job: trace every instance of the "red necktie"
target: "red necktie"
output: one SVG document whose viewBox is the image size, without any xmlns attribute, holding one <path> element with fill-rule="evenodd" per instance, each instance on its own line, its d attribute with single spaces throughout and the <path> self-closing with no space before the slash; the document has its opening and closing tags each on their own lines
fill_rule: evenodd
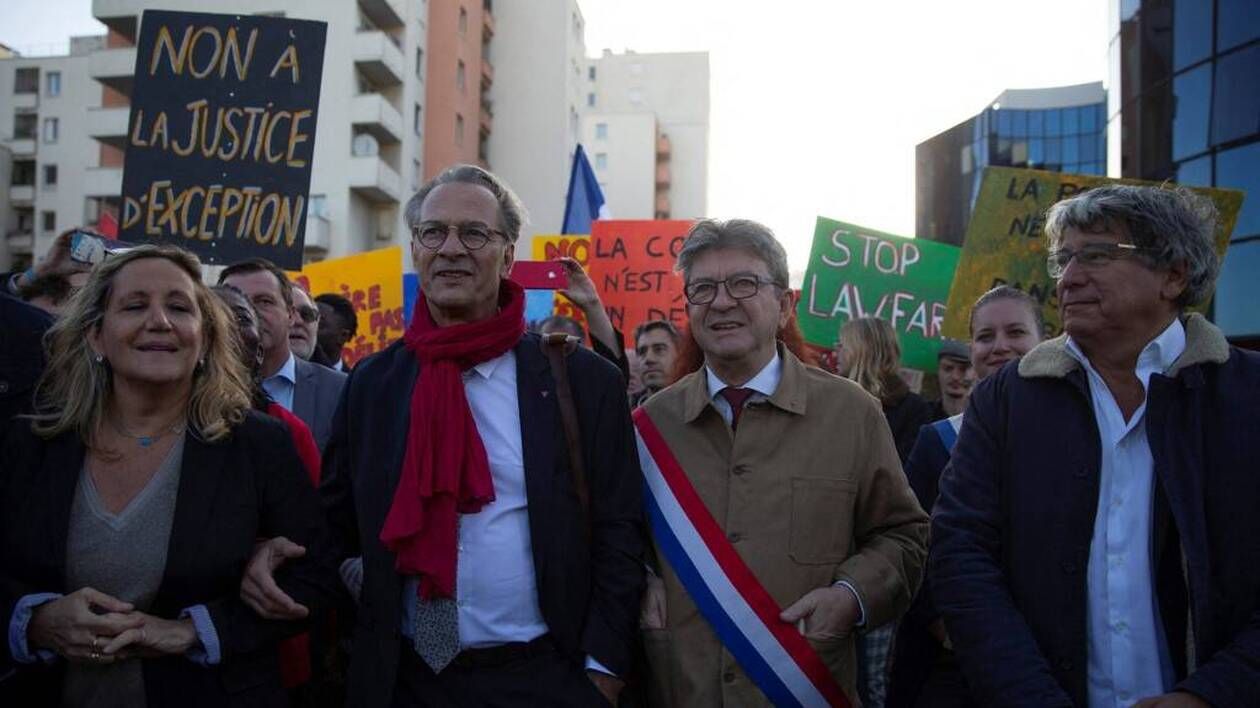
<svg viewBox="0 0 1260 708">
<path fill-rule="evenodd" d="M 754 392 L 751 388 L 740 388 L 727 386 L 718 393 L 730 404 L 732 411 L 732 418 L 731 422 L 732 430 L 736 428 L 745 403 Z"/>
</svg>

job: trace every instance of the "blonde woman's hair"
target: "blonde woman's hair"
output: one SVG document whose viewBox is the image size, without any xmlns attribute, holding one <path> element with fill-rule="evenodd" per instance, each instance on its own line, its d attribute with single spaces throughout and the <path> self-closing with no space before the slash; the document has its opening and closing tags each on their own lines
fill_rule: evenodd
<svg viewBox="0 0 1260 708">
<path fill-rule="evenodd" d="M 195 300 L 201 315 L 203 351 L 193 377 L 187 415 L 193 432 L 211 443 L 229 436 L 231 428 L 241 422 L 250 406 L 248 374 L 234 347 L 236 334 L 229 311 L 201 280 L 201 262 L 188 251 L 169 245 L 143 245 L 111 256 L 93 269 L 88 280 L 44 338 L 48 365 L 37 386 L 33 431 L 46 439 L 73 430 L 89 447 L 104 415 L 112 389 L 112 371 L 106 363 L 97 363 L 87 335 L 101 328 L 117 274 L 128 264 L 144 259 L 160 257 L 184 271 L 193 282 Z"/>
<path fill-rule="evenodd" d="M 899 365 L 901 354 L 896 335 L 891 325 L 884 320 L 872 317 L 862 317 L 845 322 L 839 333 L 840 345 L 849 363 L 849 369 L 845 376 L 856 382 L 865 390 L 884 402 L 900 388 Z"/>
</svg>

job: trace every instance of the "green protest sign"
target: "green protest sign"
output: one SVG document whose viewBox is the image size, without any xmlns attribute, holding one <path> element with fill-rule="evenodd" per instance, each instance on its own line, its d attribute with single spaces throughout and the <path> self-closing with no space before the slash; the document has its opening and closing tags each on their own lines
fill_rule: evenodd
<svg viewBox="0 0 1260 708">
<path fill-rule="evenodd" d="M 946 302 L 961 249 L 947 244 L 898 236 L 819 217 L 797 312 L 806 342 L 827 348 L 834 346 L 840 326 L 851 318 L 874 316 L 888 321 L 897 333 L 902 350 L 903 367 L 935 372 Z"/>
<path fill-rule="evenodd" d="M 1055 286 L 1046 269 L 1045 213 L 1055 202 L 1103 184 L 1159 185 L 1154 182 L 991 166 L 985 169 L 965 237 L 955 280 L 950 290 L 945 329 L 946 336 L 967 339 L 969 314 L 972 304 L 991 287 L 1006 284 L 1027 292 L 1042 305 L 1049 335 L 1058 334 L 1060 321 Z M 1223 259 L 1243 198 L 1242 192 L 1227 189 L 1188 187 L 1193 191 L 1212 200 L 1219 214 L 1216 242 L 1218 255 Z"/>
</svg>

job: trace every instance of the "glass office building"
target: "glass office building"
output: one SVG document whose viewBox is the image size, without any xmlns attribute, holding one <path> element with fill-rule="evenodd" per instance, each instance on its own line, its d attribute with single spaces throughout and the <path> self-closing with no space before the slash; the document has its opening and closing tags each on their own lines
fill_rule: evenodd
<svg viewBox="0 0 1260 708">
<path fill-rule="evenodd" d="M 1101 82 L 1043 89 L 1005 91 L 979 114 L 916 146 L 916 236 L 961 245 L 985 165 L 1022 167 L 1080 174 L 1103 175 L 1106 171 L 1106 93 Z"/>
<path fill-rule="evenodd" d="M 1260 80 L 1260 3 L 1256 0 L 1111 0 L 1110 17 L 1108 133 L 1110 139 L 1107 166 L 1108 175 L 1157 180 L 1172 179 L 1184 184 L 1235 188 L 1247 192 L 1222 270 L 1213 307 L 1213 319 L 1232 340 L 1252 346 L 1260 345 Z"/>
</svg>

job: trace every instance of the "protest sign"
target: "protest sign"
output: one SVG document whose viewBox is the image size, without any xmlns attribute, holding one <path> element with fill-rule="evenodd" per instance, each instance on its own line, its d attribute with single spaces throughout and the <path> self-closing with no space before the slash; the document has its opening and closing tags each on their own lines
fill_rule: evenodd
<svg viewBox="0 0 1260 708">
<path fill-rule="evenodd" d="M 557 260 L 562 257 L 573 257 L 583 268 L 589 270 L 590 254 L 590 237 L 585 235 L 536 235 L 531 242 L 532 260 L 541 261 Z M 529 320 L 541 319 L 552 314 L 569 317 L 586 326 L 584 314 L 570 301 L 562 295 L 553 292 L 551 310 L 542 317 L 530 316 Z M 541 294 L 536 296 L 539 299 L 543 298 Z M 534 315 L 541 314 L 539 309 Z"/>
<path fill-rule="evenodd" d="M 660 319 L 669 321 L 679 327 L 685 326 L 687 319 L 682 277 L 674 272 L 675 259 L 693 222 L 684 220 L 600 220 L 593 223 L 590 244 L 590 262 L 588 270 L 613 326 L 630 339 L 636 327 L 643 322 Z"/>
<path fill-rule="evenodd" d="M 249 257 L 264 257 L 289 270 L 301 265 L 327 23 L 256 15 L 228 15 L 145 10 L 138 45 L 123 177 L 121 238 L 129 241 L 170 243 L 192 250 L 206 262 L 223 264 Z"/>
<path fill-rule="evenodd" d="M 354 339 L 347 343 L 343 355 L 351 367 L 368 355 L 381 351 L 403 335 L 405 327 L 402 261 L 403 255 L 402 248 L 397 246 L 310 264 L 300 272 L 289 274 L 293 280 L 307 287 L 312 296 L 333 292 L 347 298 L 354 306 L 358 319 L 358 332 Z"/>
<path fill-rule="evenodd" d="M 803 335 L 810 344 L 829 349 L 835 345 L 840 327 L 848 320 L 866 316 L 887 320 L 896 332 L 902 351 L 902 363 L 906 368 L 935 371 L 947 296 L 960 250 L 953 246 L 920 239 L 911 239 L 819 217 L 797 312 Z"/>
<path fill-rule="evenodd" d="M 1007 284 L 1028 293 L 1042 305 L 1048 335 L 1057 335 L 1061 329 L 1055 286 L 1046 269 L 1047 247 L 1044 231 L 1046 210 L 1056 202 L 1097 186 L 1114 183 L 1156 185 L 1150 182 L 1002 167 L 986 167 L 967 230 L 954 282 L 951 288 L 945 319 L 945 335 L 961 339 L 969 339 L 968 324 L 970 308 L 979 296 L 995 286 Z M 1220 213 L 1216 241 L 1218 255 L 1223 259 L 1243 198 L 1240 191 L 1209 188 L 1188 187 L 1193 191 L 1211 199 Z"/>
</svg>

